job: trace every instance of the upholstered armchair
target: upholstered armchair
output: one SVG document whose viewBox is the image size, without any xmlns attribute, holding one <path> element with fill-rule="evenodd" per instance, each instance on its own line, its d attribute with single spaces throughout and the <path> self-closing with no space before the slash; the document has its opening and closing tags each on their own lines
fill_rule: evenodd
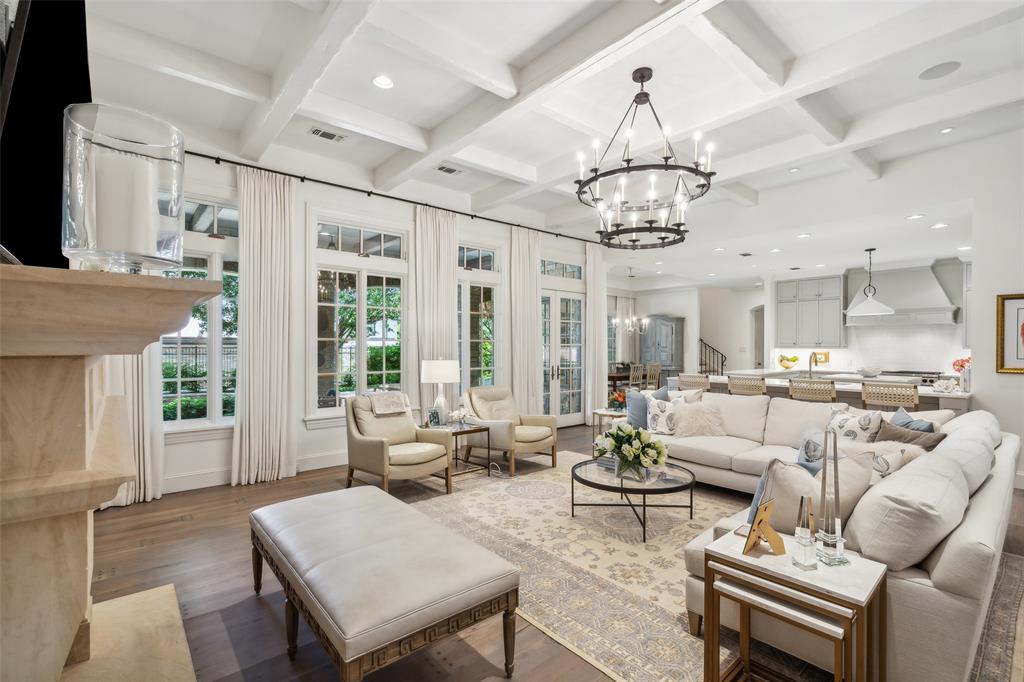
<svg viewBox="0 0 1024 682">
<path fill-rule="evenodd" d="M 446 493 L 452 493 L 451 459 L 453 448 L 452 433 L 444 430 L 431 430 L 417 427 L 409 413 L 379 416 L 375 415 L 369 397 L 355 396 L 345 400 L 347 423 L 348 462 L 347 487 L 351 486 L 354 471 L 359 471 L 383 477 L 383 491 L 388 492 L 389 481 L 422 477 L 441 471 L 445 471 Z"/>
<path fill-rule="evenodd" d="M 470 421 L 489 428 L 492 448 L 499 450 L 508 458 L 510 475 L 515 476 L 516 454 L 539 453 L 551 456 L 553 468 L 557 463 L 557 429 L 555 417 L 544 415 L 533 416 L 520 414 L 511 390 L 506 387 L 477 387 L 466 390 L 465 407 L 471 412 Z M 467 455 L 472 448 L 480 446 L 470 445 Z"/>
</svg>

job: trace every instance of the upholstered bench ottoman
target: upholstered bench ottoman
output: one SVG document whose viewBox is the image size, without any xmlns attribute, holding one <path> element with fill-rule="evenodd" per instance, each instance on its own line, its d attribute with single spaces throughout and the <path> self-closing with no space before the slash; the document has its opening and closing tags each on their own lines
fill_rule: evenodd
<svg viewBox="0 0 1024 682">
<path fill-rule="evenodd" d="M 286 597 L 286 627 L 289 658 L 295 658 L 299 612 L 338 667 L 342 682 L 356 682 L 376 670 L 493 615 L 504 613 L 505 676 L 512 676 L 519 569 L 487 549 L 455 533 L 375 487 L 366 486 L 294 499 L 260 508 L 250 513 L 254 589 L 259 595 L 264 559 L 283 586 Z"/>
</svg>

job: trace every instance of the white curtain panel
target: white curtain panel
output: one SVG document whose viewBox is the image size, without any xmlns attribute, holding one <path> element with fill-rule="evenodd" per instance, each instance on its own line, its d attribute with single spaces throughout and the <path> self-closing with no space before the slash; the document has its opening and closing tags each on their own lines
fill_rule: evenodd
<svg viewBox="0 0 1024 682">
<path fill-rule="evenodd" d="M 597 244 L 586 244 L 586 268 L 584 280 L 586 289 L 585 326 L 586 351 L 585 392 L 585 419 L 588 426 L 593 420 L 593 410 L 607 407 L 608 384 L 607 329 L 607 275 L 604 262 L 604 247 Z"/>
<path fill-rule="evenodd" d="M 415 229 L 411 262 L 412 278 L 415 289 L 414 319 L 409 327 L 416 330 L 416 342 L 410 354 L 411 369 L 415 379 L 410 385 L 419 386 L 419 400 L 421 421 L 435 400 L 437 387 L 432 384 L 421 385 L 419 381 L 421 360 L 457 360 L 457 316 L 456 307 L 457 285 L 457 242 L 456 214 L 431 207 L 417 206 L 415 213 Z M 444 392 L 450 408 L 455 409 L 458 405 L 458 384 L 444 385 Z"/>
<path fill-rule="evenodd" d="M 512 309 L 511 315 L 512 371 L 512 389 L 521 414 L 536 415 L 542 414 L 542 370 L 540 284 L 539 276 L 541 241 L 540 233 L 524 229 L 512 228 L 512 240 L 510 278 Z"/>
<path fill-rule="evenodd" d="M 106 356 L 108 384 L 113 387 L 109 394 L 124 396 L 128 413 L 130 438 L 135 469 L 135 480 L 122 484 L 113 499 L 101 505 L 101 509 L 112 506 L 125 506 L 138 502 L 147 502 L 161 497 L 164 459 L 164 436 L 161 393 L 161 343 L 150 344 L 140 355 L 128 355 Z"/>
<path fill-rule="evenodd" d="M 255 169 L 238 168 L 238 182 L 240 199 L 238 369 L 232 466 L 232 485 L 275 480 L 295 473 L 294 435 L 289 418 L 289 337 L 290 227 L 294 197 L 294 182 L 291 178 Z"/>
</svg>

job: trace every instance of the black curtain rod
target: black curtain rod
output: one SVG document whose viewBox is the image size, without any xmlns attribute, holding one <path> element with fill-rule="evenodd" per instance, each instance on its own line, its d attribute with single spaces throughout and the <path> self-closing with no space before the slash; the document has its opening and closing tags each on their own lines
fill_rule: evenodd
<svg viewBox="0 0 1024 682">
<path fill-rule="evenodd" d="M 213 161 L 217 164 L 226 163 L 237 166 L 263 171 L 297 179 L 301 182 L 307 181 L 331 187 L 363 194 L 369 197 L 378 197 L 413 205 L 439 209 L 443 210 L 473 219 L 478 219 L 507 226 L 529 230 L 561 238 L 569 239 L 591 244 L 599 244 L 595 241 L 529 226 L 452 209 L 394 195 L 361 188 L 263 167 L 257 165 L 193 151 L 186 150 L 185 154 Z"/>
</svg>

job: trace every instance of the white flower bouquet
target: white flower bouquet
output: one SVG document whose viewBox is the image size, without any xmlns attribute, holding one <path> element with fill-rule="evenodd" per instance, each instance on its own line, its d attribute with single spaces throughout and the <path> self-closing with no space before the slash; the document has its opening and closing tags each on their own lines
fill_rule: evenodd
<svg viewBox="0 0 1024 682">
<path fill-rule="evenodd" d="M 616 458 L 616 474 L 620 477 L 630 477 L 640 481 L 647 481 L 650 468 L 664 464 L 667 456 L 666 446 L 660 441 L 652 438 L 649 432 L 642 428 L 636 429 L 628 424 L 620 424 L 597 438 L 594 443 L 595 449 L 594 458 L 610 454 Z"/>
</svg>

